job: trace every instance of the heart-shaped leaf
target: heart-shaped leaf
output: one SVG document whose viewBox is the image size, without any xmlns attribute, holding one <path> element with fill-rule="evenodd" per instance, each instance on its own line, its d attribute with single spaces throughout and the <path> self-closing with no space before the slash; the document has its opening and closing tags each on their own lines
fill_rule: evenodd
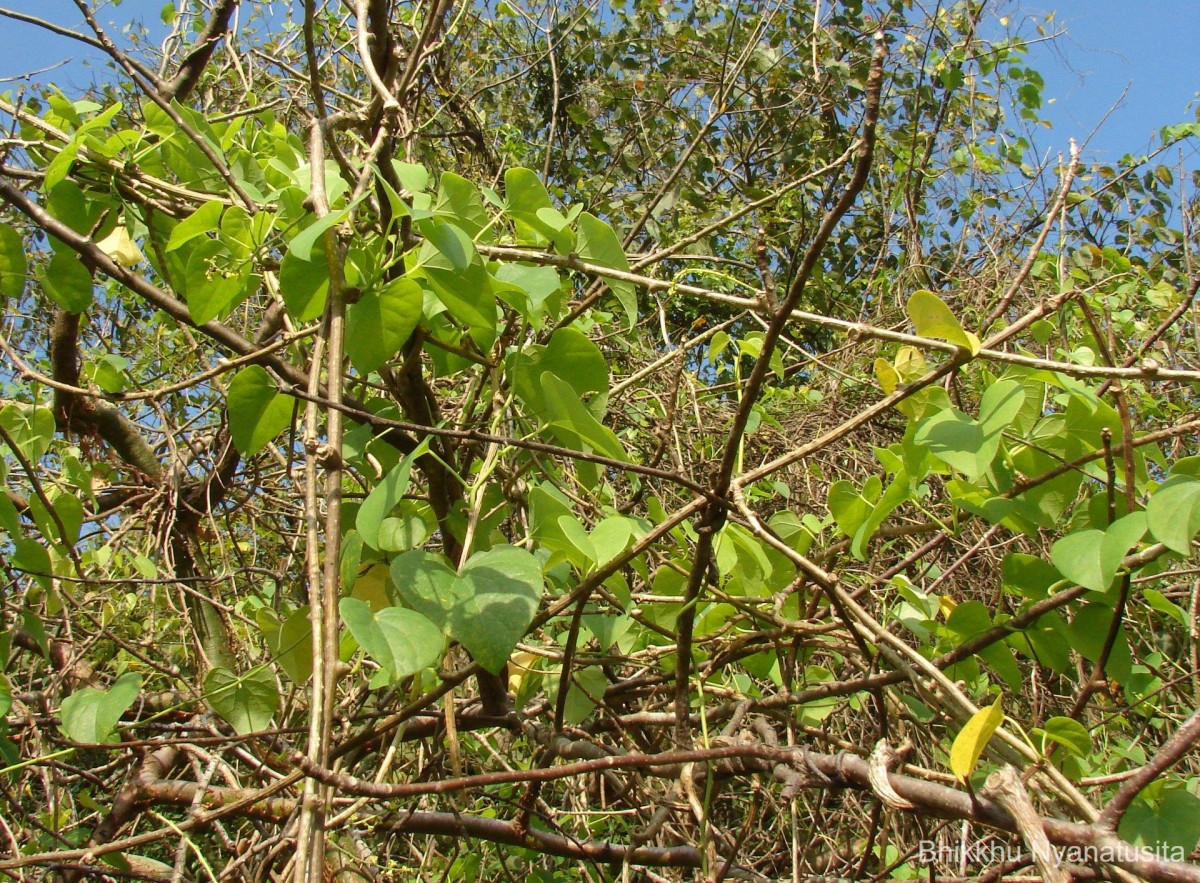
<svg viewBox="0 0 1200 883">
<path fill-rule="evenodd" d="M 55 254 L 42 272 L 40 280 L 44 289 L 60 307 L 74 313 L 81 313 L 90 305 L 93 295 L 93 280 L 91 275 L 74 253 L 64 251 Z"/>
<path fill-rule="evenodd" d="M 445 647 L 445 640 L 441 629 L 418 611 L 397 607 L 389 607 L 374 613 L 368 603 L 354 598 L 343 598 L 338 605 L 341 617 L 361 648 L 385 670 L 391 674 L 394 683 L 440 662 Z"/>
<path fill-rule="evenodd" d="M 298 322 L 309 322 L 321 316 L 326 305 L 330 278 L 323 248 L 318 245 L 311 250 L 310 259 L 302 259 L 289 250 L 281 260 L 278 280 L 280 295 L 290 315 Z"/>
<path fill-rule="evenodd" d="M 291 422 L 294 399 L 278 392 L 265 369 L 254 364 L 242 370 L 231 381 L 226 397 L 230 432 L 236 449 L 244 456 L 254 454 L 282 432 Z"/>
<path fill-rule="evenodd" d="M 475 184 L 464 178 L 451 172 L 443 172 L 439 180 L 439 188 L 434 209 L 438 214 L 460 227 L 472 238 L 478 237 L 488 227 L 490 219 L 483 205 L 479 191 Z"/>
<path fill-rule="evenodd" d="M 419 285 L 410 279 L 401 277 L 391 281 L 378 291 L 368 292 L 347 310 L 345 344 L 347 353 L 354 367 L 361 373 L 365 374 L 377 368 L 395 355 L 412 333 L 422 315 L 423 293 Z"/>
<path fill-rule="evenodd" d="M 840 531 L 847 536 L 853 537 L 858 529 L 871 513 L 874 505 L 859 494 L 852 482 L 840 479 L 830 486 L 827 497 L 827 505 Z"/>
<path fill-rule="evenodd" d="M 266 635 L 269 648 L 273 656 L 294 683 L 303 684 L 311 677 L 313 669 L 312 632 L 308 606 L 304 605 L 295 610 L 271 632 Z"/>
<path fill-rule="evenodd" d="M 185 269 L 182 288 L 192 320 L 198 324 L 203 324 L 228 312 L 250 293 L 250 277 L 248 264 L 235 258 L 228 246 L 219 239 L 203 239 L 190 249 Z"/>
<path fill-rule="evenodd" d="M 441 628 L 445 634 L 462 644 L 482 667 L 491 672 L 498 673 L 534 618 L 544 586 L 541 566 L 532 554 L 516 547 L 501 545 L 473 556 L 457 575 L 443 558 L 420 550 L 400 554 L 392 563 L 393 584 L 410 606 Z"/>
<path fill-rule="evenodd" d="M 485 349 L 490 346 L 495 337 L 496 313 L 496 300 L 491 283 L 491 277 L 467 234 L 455 225 L 438 221 L 422 225 L 426 240 L 418 251 L 417 261 L 419 270 L 429 282 L 437 298 L 455 319 L 468 326 L 478 344 Z"/>
<path fill-rule="evenodd" d="M 209 703 L 215 712 L 231 725 L 239 735 L 247 735 L 268 728 L 278 707 L 279 693 L 275 680 L 265 666 L 259 666 L 240 676 L 222 667 L 213 668 L 205 678 L 205 689 Z"/>
<path fill-rule="evenodd" d="M 1105 579 L 1101 553 L 1105 532 L 1098 530 L 1085 530 L 1073 533 L 1055 542 L 1051 550 L 1051 559 L 1055 566 L 1064 577 L 1079 585 L 1097 592 L 1106 591 L 1112 577 Z"/>
<path fill-rule="evenodd" d="M 89 687 L 79 689 L 64 700 L 60 710 L 61 727 L 66 737 L 76 742 L 93 743 L 118 741 L 114 730 L 121 717 L 133 704 L 141 690 L 142 678 L 134 673 L 126 673 L 117 679 L 109 690 L 104 691 Z"/>
<path fill-rule="evenodd" d="M 913 293 L 907 304 L 907 312 L 918 335 L 944 340 L 967 349 L 973 356 L 981 350 L 981 344 L 977 336 L 964 330 L 958 320 L 943 301 L 929 290 L 918 290 Z"/>
<path fill-rule="evenodd" d="M 568 383 L 580 397 L 589 396 L 587 408 L 596 418 L 602 418 L 606 408 L 609 386 L 609 371 L 607 362 L 598 347 L 585 335 L 574 327 L 556 329 L 546 346 L 530 346 L 515 359 L 514 390 L 521 399 L 534 413 L 541 414 L 548 410 L 540 380 L 548 371 Z"/>
<path fill-rule="evenodd" d="M 1200 839 L 1200 799 L 1181 787 L 1165 791 L 1160 800 L 1153 804 L 1145 797 L 1140 797 L 1131 804 L 1128 811 L 1122 819 L 1118 831 L 1120 837 L 1136 845 L 1161 851 L 1172 850 L 1185 857 L 1191 853 Z"/>
<path fill-rule="evenodd" d="M 1200 482 L 1190 476 L 1173 477 L 1161 486 L 1151 497 L 1147 506 L 1146 513 L 1149 529 L 1156 539 L 1174 551 L 1184 555 L 1190 554 L 1192 539 L 1200 529 Z"/>
<path fill-rule="evenodd" d="M 1146 530 L 1146 513 L 1136 512 L 1117 520 L 1105 530 L 1085 530 L 1070 534 L 1055 542 L 1051 550 L 1051 560 L 1064 576 L 1081 586 L 1097 592 L 1104 592 L 1109 588 L 1128 550 L 1140 541 Z"/>
</svg>

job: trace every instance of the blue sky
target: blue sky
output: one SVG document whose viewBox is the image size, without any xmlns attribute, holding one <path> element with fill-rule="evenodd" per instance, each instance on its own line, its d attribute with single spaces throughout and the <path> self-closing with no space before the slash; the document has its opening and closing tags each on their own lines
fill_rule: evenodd
<svg viewBox="0 0 1200 883">
<path fill-rule="evenodd" d="M 1085 160 L 1117 161 L 1125 153 L 1146 153 L 1161 125 L 1196 120 L 1193 103 L 1200 88 L 1200 57 L 1194 44 L 1200 32 L 1200 0 L 1013 0 L 996 5 L 996 13 L 1006 13 L 1024 36 L 1037 39 L 1035 28 L 1052 9 L 1057 14 L 1049 32 L 1065 29 L 1067 34 L 1054 42 L 1039 42 L 1030 47 L 1029 62 L 1045 79 L 1043 115 L 1055 125 L 1036 141 L 1040 152 L 1065 152 L 1069 136 L 1082 143 L 1112 108 L 1112 112 L 1085 149 Z M 59 83 L 67 92 L 84 87 L 104 72 L 103 57 L 82 44 L 0 17 L 0 79 L 68 61 L 37 79 Z M 116 23 L 109 32 L 120 36 L 121 25 L 140 17 L 157 41 L 165 31 L 159 16 L 165 0 L 125 0 L 103 8 L 99 16 L 102 24 Z M 71 0 L 0 0 L 0 5 L 72 26 L 83 24 Z M 1185 161 L 1193 168 L 1199 166 L 1194 149 Z M 20 86 L 19 82 L 0 83 L 0 91 Z"/>
<path fill-rule="evenodd" d="M 1034 26 L 1053 10 L 1057 15 L 1047 29 L 1052 33 L 1065 28 L 1066 35 L 1053 43 L 1045 42 L 1030 46 L 1029 62 L 1045 79 L 1043 115 L 1053 123 L 1053 129 L 1039 138 L 1039 146 L 1065 152 L 1069 136 L 1082 143 L 1112 110 L 1085 150 L 1084 159 L 1114 162 L 1126 153 L 1145 153 L 1161 125 L 1196 121 L 1195 102 L 1200 86 L 1200 55 L 1195 44 L 1200 31 L 1200 0 L 1021 0 L 1006 7 L 1025 35 L 1036 38 Z M 1199 165 L 1193 150 L 1189 163 L 1194 168 Z"/>
</svg>

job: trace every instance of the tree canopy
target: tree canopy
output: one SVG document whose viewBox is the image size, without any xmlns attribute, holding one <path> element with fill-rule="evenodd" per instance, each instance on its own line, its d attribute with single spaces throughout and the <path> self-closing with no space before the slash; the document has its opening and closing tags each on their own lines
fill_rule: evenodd
<svg viewBox="0 0 1200 883">
<path fill-rule="evenodd" d="M 1200 738 L 1200 268 L 1196 267 L 1199 121 L 1164 120 L 1156 149 L 1107 166 L 1040 150 L 1042 79 L 1027 59 L 1029 40 L 1055 38 L 1053 22 L 1011 19 L 981 0 L 482 2 L 176 0 L 161 9 L 169 34 L 158 48 L 117 9 L 77 0 L 74 21 L 0 10 L 6 28 L 67 34 L 110 59 L 91 89 L 72 91 L 30 78 L 0 93 L 1 499 L 0 874 L 74 880 L 539 880 L 916 879 L 927 874 L 1200 881 L 1200 766 L 1190 752 Z"/>
</svg>

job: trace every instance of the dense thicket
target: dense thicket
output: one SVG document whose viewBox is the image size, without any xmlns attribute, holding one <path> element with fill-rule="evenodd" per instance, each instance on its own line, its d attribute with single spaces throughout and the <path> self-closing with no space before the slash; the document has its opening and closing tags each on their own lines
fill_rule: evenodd
<svg viewBox="0 0 1200 883">
<path fill-rule="evenodd" d="M 1041 78 L 1026 62 L 1026 39 L 1053 36 L 984 2 L 397 2 L 262 4 L 183 0 L 162 10 L 171 32 L 159 51 L 105 23 L 123 12 L 78 0 L 76 22 L 4 12 L 4 27 L 72 32 L 112 63 L 86 95 L 31 82 L 0 95 L 0 292 L 3 296 L 0 703 L 0 875 L 73 879 L 915 879 L 921 874 L 1199 880 L 1195 745 L 1200 736 L 1200 500 L 1196 121 L 1164 127 L 1157 152 L 1101 167 L 1039 150 Z"/>
</svg>

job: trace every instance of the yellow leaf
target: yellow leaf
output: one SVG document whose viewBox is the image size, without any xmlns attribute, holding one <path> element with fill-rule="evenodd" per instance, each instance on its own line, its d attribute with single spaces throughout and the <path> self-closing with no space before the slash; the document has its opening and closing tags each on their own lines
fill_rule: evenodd
<svg viewBox="0 0 1200 883">
<path fill-rule="evenodd" d="M 536 664 L 538 657 L 533 654 L 523 651 L 518 651 L 511 656 L 508 664 L 509 680 L 508 685 L 510 691 L 514 693 L 518 692 L 525 677 L 537 671 Z"/>
<path fill-rule="evenodd" d="M 956 737 L 950 751 L 950 769 L 961 782 L 966 783 L 974 770 L 983 751 L 992 736 L 1003 720 L 1002 696 L 991 706 L 981 709 L 972 716 Z"/>
<path fill-rule="evenodd" d="M 939 611 L 947 620 L 957 606 L 957 602 L 951 597 L 947 595 L 939 596 Z"/>
<path fill-rule="evenodd" d="M 896 389 L 899 384 L 899 376 L 890 363 L 883 359 L 876 359 L 874 363 L 875 373 L 878 381 L 882 390 L 886 395 L 890 395 Z"/>
<path fill-rule="evenodd" d="M 117 225 L 109 235 L 97 243 L 97 247 L 122 267 L 130 268 L 145 259 L 124 225 Z"/>
<path fill-rule="evenodd" d="M 908 381 L 914 380 L 924 375 L 927 371 L 927 363 L 922 353 L 916 347 L 904 346 L 898 349 L 895 362 L 895 370 L 903 380 Z"/>
<path fill-rule="evenodd" d="M 374 613 L 393 605 L 387 590 L 390 572 L 388 566 L 383 563 L 376 563 L 358 576 L 351 591 L 351 598 L 366 602 Z"/>
<path fill-rule="evenodd" d="M 915 328 L 918 335 L 944 340 L 969 350 L 972 355 L 977 355 L 982 347 L 978 337 L 964 330 L 958 320 L 943 301 L 935 294 L 927 290 L 918 290 L 913 293 L 908 301 L 907 312 Z"/>
</svg>

